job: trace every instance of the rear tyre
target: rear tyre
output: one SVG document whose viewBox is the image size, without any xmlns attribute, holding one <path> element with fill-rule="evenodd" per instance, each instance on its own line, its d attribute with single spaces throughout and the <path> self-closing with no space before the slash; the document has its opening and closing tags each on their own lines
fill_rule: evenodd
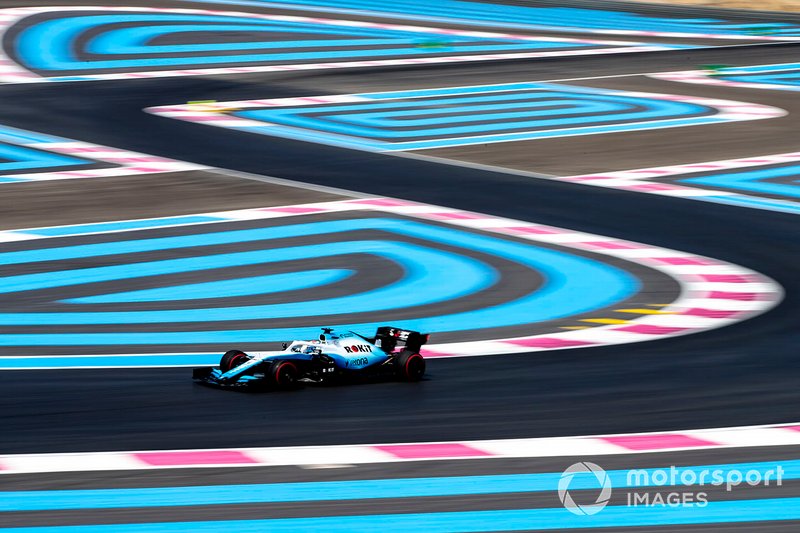
<svg viewBox="0 0 800 533">
<path fill-rule="evenodd" d="M 292 389 L 297 387 L 300 377 L 300 373 L 296 365 L 289 361 L 279 361 L 274 363 L 271 372 L 272 383 L 279 389 Z"/>
<path fill-rule="evenodd" d="M 418 353 L 407 350 L 403 350 L 397 357 L 395 361 L 395 366 L 397 377 L 402 380 L 411 382 L 421 380 L 425 373 L 426 365 L 424 358 Z"/>
<path fill-rule="evenodd" d="M 220 364 L 220 370 L 225 373 L 246 362 L 250 358 L 245 353 L 239 350 L 230 350 L 223 355 Z"/>
</svg>

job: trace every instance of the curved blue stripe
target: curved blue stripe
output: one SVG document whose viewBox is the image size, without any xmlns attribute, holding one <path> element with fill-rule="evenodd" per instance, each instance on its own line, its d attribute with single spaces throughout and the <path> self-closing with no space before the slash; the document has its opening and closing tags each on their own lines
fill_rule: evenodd
<svg viewBox="0 0 800 533">
<path fill-rule="evenodd" d="M 266 294 L 306 289 L 338 282 L 353 275 L 355 271 L 344 269 L 325 269 L 268 275 L 163 287 L 68 299 L 61 302 L 77 304 L 91 304 L 136 302 L 172 301 L 235 297 Z"/>
<path fill-rule="evenodd" d="M 413 44 L 422 34 L 410 36 L 407 32 L 401 32 L 362 28 L 347 28 L 323 25 L 271 23 L 265 22 L 258 25 L 230 24 L 213 24 L 198 26 L 174 25 L 162 25 L 151 27 L 137 27 L 116 29 L 104 32 L 88 42 L 86 48 L 88 52 L 96 54 L 145 54 L 220 51 L 233 50 L 314 47 L 372 46 L 404 44 Z M 302 40 L 220 43 L 204 43 L 165 45 L 148 44 L 149 40 L 168 34 L 195 32 L 223 32 L 225 31 L 243 32 L 290 33 L 309 33 L 327 35 L 382 37 L 381 39 L 334 39 Z M 475 40 L 456 36 L 448 37 L 448 41 L 460 41 Z M 388 38 L 387 34 L 397 34 L 397 37 Z"/>
<path fill-rule="evenodd" d="M 353 35 L 372 35 L 378 37 L 402 37 L 400 46 L 392 49 L 336 50 L 272 54 L 252 54 L 217 56 L 157 57 L 130 59 L 84 61 L 77 58 L 73 51 L 77 39 L 84 32 L 103 25 L 136 22 L 148 23 L 163 22 L 199 23 L 192 26 L 184 26 L 181 31 L 206 31 L 204 23 L 240 24 L 262 26 L 281 31 L 281 26 L 272 21 L 265 21 L 262 25 L 257 19 L 203 15 L 177 15 L 130 14 L 126 15 L 96 15 L 65 18 L 41 22 L 24 29 L 17 38 L 17 50 L 22 60 L 30 67 L 43 70 L 73 70 L 154 67 L 210 64 L 329 59 L 363 57 L 403 56 L 419 54 L 421 50 L 417 43 L 410 42 L 408 46 L 401 46 L 411 38 L 430 40 L 437 37 L 427 33 L 379 29 L 352 29 L 343 25 L 337 29 L 309 24 L 304 25 L 306 33 Z M 508 51 L 548 48 L 573 48 L 586 46 L 582 43 L 572 43 L 541 41 L 519 41 L 505 40 L 508 44 L 504 44 L 496 40 L 477 37 L 470 39 L 452 39 L 453 42 L 474 42 L 479 44 L 457 47 L 460 52 Z M 112 30 L 108 36 L 95 38 L 93 46 L 95 50 L 113 49 L 116 40 L 123 40 L 118 46 L 139 49 L 128 40 L 136 36 L 136 30 Z M 227 45 L 210 45 L 209 50 L 225 50 Z M 286 23 L 289 29 L 296 28 L 298 24 Z M 430 53 L 441 53 L 441 50 L 430 49 Z M 331 47 L 337 46 L 336 41 L 331 41 Z"/>
<path fill-rule="evenodd" d="M 585 94 L 577 97 L 572 93 L 561 93 L 556 96 L 566 97 L 578 102 L 589 100 L 631 107 L 635 105 L 645 106 L 646 110 L 573 117 L 563 116 L 551 119 L 537 119 L 540 117 L 565 113 L 560 110 L 552 110 L 518 113 L 517 117 L 531 117 L 525 120 L 512 120 L 496 123 L 483 123 L 473 125 L 423 128 L 414 130 L 364 127 L 332 121 L 335 116 L 330 114 L 331 110 L 325 110 L 326 116 L 303 116 L 306 113 L 319 111 L 306 109 L 282 110 L 278 112 L 268 109 L 262 109 L 236 113 L 243 117 L 261 121 L 314 130 L 366 138 L 390 138 L 394 139 L 448 135 L 457 135 L 508 130 L 522 128 L 543 128 L 555 126 L 586 125 L 599 122 L 642 121 L 661 118 L 687 116 L 708 111 L 708 107 L 695 104 L 662 100 L 609 95 Z M 445 102 L 446 107 L 438 110 L 450 113 L 458 113 L 475 118 L 469 106 L 456 106 L 451 103 Z M 376 104 L 367 103 L 348 106 L 351 110 L 369 111 L 371 106 Z M 531 100 L 549 97 L 551 93 L 542 93 L 532 92 L 526 96 Z M 423 100 L 415 105 L 434 105 Z M 406 125 L 394 122 L 391 126 L 395 128 Z"/>
<path fill-rule="evenodd" d="M 762 75 L 723 76 L 719 78 L 729 81 L 773 85 L 782 85 L 784 90 L 800 90 L 800 72 L 792 72 L 790 73 Z"/>
<path fill-rule="evenodd" d="M 4 171 L 8 171 L 78 165 L 92 163 L 89 161 L 75 158 L 55 153 L 30 149 L 23 146 L 8 145 L 0 143 L 0 172 Z"/>
<path fill-rule="evenodd" d="M 740 190 L 764 194 L 780 195 L 791 198 L 800 198 L 800 187 L 791 184 L 762 181 L 773 178 L 788 177 L 798 178 L 795 182 L 800 182 L 800 165 L 791 165 L 793 166 L 752 170 L 734 173 L 714 174 L 707 176 L 680 180 L 683 182 L 727 189 Z"/>
<path fill-rule="evenodd" d="M 378 14 L 396 18 L 485 25 L 490 22 L 493 26 L 535 29 L 560 29 L 570 31 L 589 29 L 648 31 L 689 33 L 752 34 L 768 25 L 771 34 L 796 35 L 800 32 L 797 25 L 786 22 L 752 23 L 740 23 L 714 18 L 692 18 L 658 17 L 632 12 L 566 7 L 540 7 L 457 0 L 416 1 L 380 0 L 287 0 L 270 2 L 265 0 L 194 0 L 195 2 L 273 7 L 312 11 L 323 9 L 332 12 L 359 14 Z"/>
<path fill-rule="evenodd" d="M 347 313 L 361 313 L 413 306 L 421 306 L 458 298 L 485 289 L 497 280 L 495 269 L 473 259 L 406 243 L 375 241 L 351 241 L 346 243 L 334 243 L 215 255 L 207 257 L 195 257 L 49 273 L 49 279 L 37 286 L 26 276 L 0 278 L 5 291 L 17 292 L 43 285 L 53 287 L 150 276 L 244 265 L 297 260 L 347 254 L 375 254 L 393 261 L 404 267 L 405 275 L 399 282 L 362 293 L 322 300 L 300 301 L 278 304 L 232 307 L 116 312 L 25 313 L 0 313 L 0 324 L 11 325 L 131 324 L 250 320 L 261 318 L 319 316 Z"/>
<path fill-rule="evenodd" d="M 356 229 L 378 229 L 502 257 L 538 271 L 544 278 L 544 285 L 539 290 L 512 301 L 461 313 L 398 321 L 398 325 L 425 331 L 458 331 L 526 324 L 563 317 L 611 305 L 635 292 L 640 287 L 637 279 L 618 268 L 569 253 L 413 221 L 380 218 L 323 222 L 165 238 L 94 244 L 0 254 L 0 261 L 19 264 L 77 257 L 89 257 L 163 249 L 171 249 L 338 232 Z M 148 344 L 187 344 L 276 341 L 313 335 L 318 323 L 307 327 L 248 330 L 198 331 L 188 335 L 184 332 L 124 333 L 0 334 L 0 345 L 13 346 Z M 402 301 L 417 305 L 426 298 L 443 298 L 443 294 L 467 293 L 487 284 L 486 271 L 475 272 L 473 284 L 454 277 L 447 271 L 439 273 L 420 270 L 409 275 L 421 283 L 433 276 L 443 285 L 434 292 L 399 294 Z M 377 301 L 373 293 L 363 293 L 332 306 L 320 301 L 303 309 L 304 303 L 288 304 L 280 308 L 281 314 L 305 312 L 306 317 L 322 315 L 321 309 L 333 314 L 400 307 L 399 300 L 388 302 Z M 2 289 L 6 291 L 11 282 L 13 290 L 41 288 L 86 282 L 86 273 L 97 269 L 60 272 L 56 281 L 51 274 L 32 274 L 4 279 Z M 100 323 L 94 319 L 115 323 L 122 317 L 141 323 L 145 315 L 72 313 L 67 315 L 37 314 L 35 323 L 75 323 L 74 317 L 83 316 L 86 324 Z M 143 264 L 102 267 L 105 279 L 117 279 L 135 273 Z M 231 311 L 250 318 L 246 308 L 223 309 L 223 315 L 199 316 L 206 310 L 188 310 L 202 320 L 226 320 Z M 0 315 L 0 320 L 6 325 L 17 319 L 29 324 L 32 314 L 17 313 Z M 242 252 L 236 255 L 238 265 L 246 254 L 252 254 L 252 260 L 264 261 L 265 252 Z M 356 330 L 369 331 L 378 325 L 376 321 L 345 326 Z M 353 253 L 360 249 L 356 243 L 337 244 L 340 253 Z M 213 268 L 214 255 L 192 265 L 198 269 Z M 158 262 L 164 273 L 175 273 L 175 260 Z M 158 317 L 185 321 L 189 319 L 184 310 L 177 318 L 159 311 Z M 311 247 L 295 247 L 296 258 L 308 257 Z M 408 250 L 395 247 L 390 253 L 407 254 Z M 280 248 L 266 252 L 268 256 L 281 252 Z M 283 259 L 291 257 L 285 248 Z M 183 270 L 192 264 L 183 264 Z"/>
<path fill-rule="evenodd" d="M 59 70 L 64 66 L 73 65 L 79 61 L 73 52 L 73 44 L 80 34 L 97 26 L 114 23 L 179 21 L 186 22 L 231 22 L 238 21 L 244 24 L 258 24 L 254 19 L 246 18 L 202 16 L 154 15 L 105 15 L 72 17 L 47 21 L 32 25 L 22 31 L 17 38 L 17 52 L 26 64 L 34 68 Z"/>
<path fill-rule="evenodd" d="M 514 119 L 527 115 L 544 116 L 595 113 L 608 113 L 632 107 L 619 102 L 580 101 L 573 99 L 567 100 L 556 100 L 523 102 L 487 105 L 476 105 L 442 108 L 427 108 L 405 111 L 364 113 L 337 115 L 321 115 L 321 118 L 379 128 L 423 126 L 437 124 L 457 123 Z M 429 118 L 395 120 L 396 117 L 440 115 L 445 113 L 449 115 Z M 514 111 L 502 113 L 484 113 L 492 110 L 513 109 Z M 540 110 L 540 107 L 556 107 L 553 109 Z"/>
</svg>

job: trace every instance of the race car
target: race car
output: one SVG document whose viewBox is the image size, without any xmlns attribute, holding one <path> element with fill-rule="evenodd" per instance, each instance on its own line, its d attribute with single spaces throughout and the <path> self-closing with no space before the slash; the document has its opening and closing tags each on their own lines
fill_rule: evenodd
<svg viewBox="0 0 800 533">
<path fill-rule="evenodd" d="M 317 340 L 298 340 L 284 344 L 281 351 L 247 352 L 239 350 L 230 350 L 223 355 L 218 368 L 194 368 L 193 379 L 198 383 L 225 388 L 267 388 L 288 389 L 297 387 L 301 382 L 328 383 L 371 378 L 392 378 L 408 381 L 419 381 L 424 376 L 426 365 L 424 358 L 419 354 L 421 347 L 429 340 L 429 335 L 390 326 L 378 327 L 374 337 L 366 337 L 351 331 L 336 334 L 333 328 L 323 328 Z"/>
</svg>

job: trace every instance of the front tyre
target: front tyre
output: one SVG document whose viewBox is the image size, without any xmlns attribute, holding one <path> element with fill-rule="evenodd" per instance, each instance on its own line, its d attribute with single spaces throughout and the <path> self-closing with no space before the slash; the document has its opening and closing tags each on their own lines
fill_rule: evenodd
<svg viewBox="0 0 800 533">
<path fill-rule="evenodd" d="M 246 362 L 250 358 L 245 353 L 239 350 L 230 350 L 223 355 L 220 364 L 220 369 L 223 374 Z"/>
<path fill-rule="evenodd" d="M 407 350 L 403 350 L 397 357 L 395 361 L 395 369 L 398 378 L 404 381 L 412 382 L 421 380 L 425 373 L 426 365 L 424 358 L 418 353 Z"/>
<path fill-rule="evenodd" d="M 274 363 L 271 372 L 272 383 L 274 384 L 276 388 L 286 390 L 296 388 L 300 378 L 300 374 L 299 370 L 295 364 L 289 361 L 279 361 Z"/>
</svg>

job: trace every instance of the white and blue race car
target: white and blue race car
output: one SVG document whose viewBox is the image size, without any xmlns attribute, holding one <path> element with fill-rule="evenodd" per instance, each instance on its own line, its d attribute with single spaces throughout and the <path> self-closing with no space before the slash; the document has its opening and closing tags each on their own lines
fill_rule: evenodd
<svg viewBox="0 0 800 533">
<path fill-rule="evenodd" d="M 331 328 L 323 328 L 318 340 L 286 342 L 281 351 L 246 352 L 239 350 L 230 350 L 224 354 L 218 368 L 194 368 L 193 379 L 199 383 L 226 388 L 272 388 L 285 389 L 297 387 L 301 382 L 324 383 L 352 380 L 390 377 L 406 381 L 419 381 L 424 375 L 426 366 L 424 358 L 419 353 L 422 346 L 428 341 L 429 335 L 389 326 L 378 327 L 374 337 L 365 337 L 351 331 L 338 334 Z"/>
</svg>

